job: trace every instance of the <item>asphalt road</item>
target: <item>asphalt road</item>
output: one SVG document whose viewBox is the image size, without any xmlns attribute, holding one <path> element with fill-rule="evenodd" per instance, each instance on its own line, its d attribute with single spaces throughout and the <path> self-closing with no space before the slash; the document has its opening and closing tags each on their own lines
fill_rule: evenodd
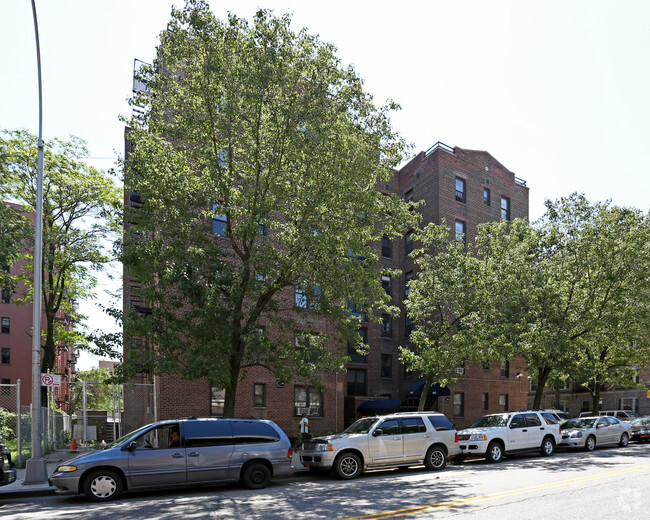
<svg viewBox="0 0 650 520">
<path fill-rule="evenodd" d="M 1 520 L 48 520 L 52 519 L 97 520 L 107 518 L 125 520 L 162 519 L 208 519 L 215 520 L 238 519 L 305 519 L 370 520 L 391 518 L 432 519 L 457 517 L 484 519 L 544 519 L 563 520 L 593 518 L 638 520 L 650 518 L 650 445 L 630 445 L 626 448 L 601 448 L 592 453 L 560 452 L 549 458 L 534 456 L 517 456 L 495 465 L 479 460 L 451 466 L 436 474 L 422 468 L 368 472 L 355 481 L 343 482 L 329 476 L 313 476 L 303 473 L 288 479 L 276 480 L 265 490 L 253 491 L 237 486 L 227 486 L 126 495 L 118 501 L 101 504 L 91 503 L 81 496 L 56 496 L 5 500 L 0 506 Z"/>
</svg>

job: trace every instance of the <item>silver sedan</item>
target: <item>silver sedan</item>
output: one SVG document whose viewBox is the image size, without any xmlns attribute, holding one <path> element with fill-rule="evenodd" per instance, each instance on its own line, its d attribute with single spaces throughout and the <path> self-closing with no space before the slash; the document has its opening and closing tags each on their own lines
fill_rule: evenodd
<svg viewBox="0 0 650 520">
<path fill-rule="evenodd" d="M 561 426 L 561 433 L 562 439 L 559 446 L 575 448 L 582 448 L 588 451 L 593 451 L 597 446 L 617 444 L 622 447 L 627 446 L 631 435 L 631 429 L 629 424 L 614 417 L 604 416 L 598 417 L 586 417 L 567 420 Z"/>
</svg>

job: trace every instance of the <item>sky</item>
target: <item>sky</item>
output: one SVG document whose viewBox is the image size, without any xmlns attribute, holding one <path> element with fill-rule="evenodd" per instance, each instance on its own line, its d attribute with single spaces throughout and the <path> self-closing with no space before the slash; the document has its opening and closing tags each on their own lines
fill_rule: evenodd
<svg viewBox="0 0 650 520">
<path fill-rule="evenodd" d="M 418 153 L 439 141 L 453 147 L 487 151 L 530 187 L 530 220 L 535 220 L 544 214 L 544 202 L 580 191 L 592 202 L 612 200 L 612 204 L 650 210 L 650 29 L 650 2 L 643 0 L 608 1 L 600 0 L 466 0 L 342 1 L 238 0 L 234 2 L 210 1 L 213 12 L 223 20 L 229 11 L 250 21 L 258 7 L 273 9 L 277 15 L 291 12 L 294 30 L 304 29 L 337 46 L 342 63 L 354 65 L 378 105 L 391 98 L 402 106 L 392 117 L 393 125 Z M 83 0 L 36 0 L 42 67 L 44 140 L 72 135 L 86 139 L 90 152 L 89 164 L 105 170 L 116 167 L 116 158 L 123 155 L 124 124 L 118 116 L 129 116 L 134 59 L 152 62 L 160 32 L 166 28 L 172 5 L 183 7 L 182 0 L 113 0 L 106 2 Z M 24 128 L 38 134 L 38 87 L 33 15 L 30 0 L 0 0 L 0 129 Z M 82 302 L 81 311 L 90 316 L 94 326 L 110 329 L 110 323 L 92 302 Z M 117 280 L 102 279 L 99 301 L 108 302 L 103 290 L 118 290 L 120 269 L 116 267 Z M 80 361 L 81 368 L 97 363 L 84 355 Z"/>
</svg>

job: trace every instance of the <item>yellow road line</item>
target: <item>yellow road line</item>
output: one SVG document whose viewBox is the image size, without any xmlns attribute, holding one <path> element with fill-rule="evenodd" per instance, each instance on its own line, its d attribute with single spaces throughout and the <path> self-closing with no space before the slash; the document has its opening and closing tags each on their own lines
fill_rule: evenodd
<svg viewBox="0 0 650 520">
<path fill-rule="evenodd" d="M 601 474 L 572 478 L 550 483 L 531 486 L 495 493 L 424 505 L 416 507 L 383 512 L 367 515 L 343 518 L 339 520 L 359 520 L 384 519 L 410 515 L 434 509 L 441 509 L 465 505 L 481 501 L 498 499 L 551 489 L 559 487 L 602 479 L 650 469 L 650 464 L 646 464 L 637 467 L 614 470 Z"/>
</svg>

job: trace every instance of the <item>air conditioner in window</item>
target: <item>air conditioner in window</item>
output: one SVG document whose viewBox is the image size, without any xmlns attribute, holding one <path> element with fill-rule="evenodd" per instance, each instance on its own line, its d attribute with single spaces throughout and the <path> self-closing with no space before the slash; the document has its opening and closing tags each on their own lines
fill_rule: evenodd
<svg viewBox="0 0 650 520">
<path fill-rule="evenodd" d="M 458 374 L 464 374 L 464 368 L 462 367 L 456 367 L 454 370 L 455 373 Z"/>
</svg>

